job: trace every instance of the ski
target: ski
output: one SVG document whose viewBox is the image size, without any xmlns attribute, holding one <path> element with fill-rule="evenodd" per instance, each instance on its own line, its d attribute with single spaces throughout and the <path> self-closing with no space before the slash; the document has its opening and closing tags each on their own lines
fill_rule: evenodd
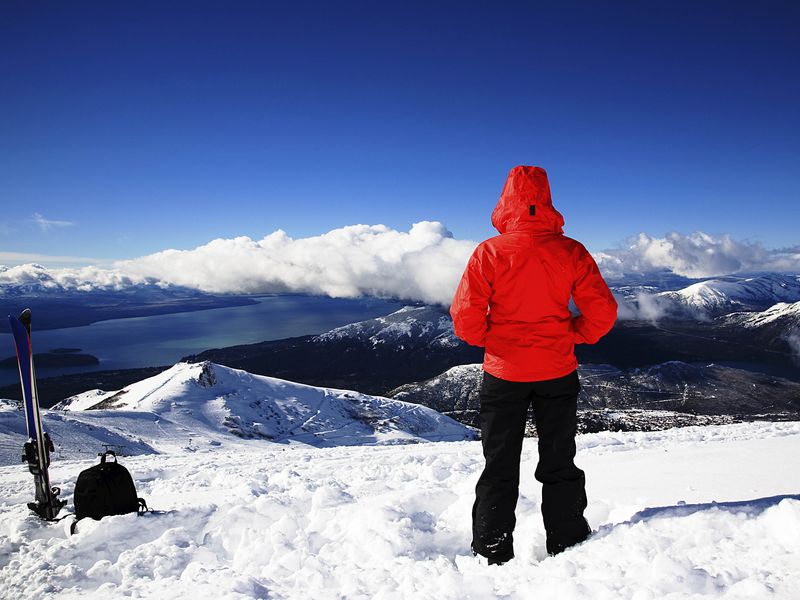
<svg viewBox="0 0 800 600">
<path fill-rule="evenodd" d="M 48 470 L 50 462 L 50 452 L 55 449 L 47 433 L 43 431 L 36 383 L 31 340 L 31 309 L 25 309 L 18 318 L 12 316 L 8 317 L 14 340 L 19 369 L 28 439 L 24 446 L 22 460 L 26 462 L 35 482 L 35 501 L 28 503 L 28 507 L 41 518 L 47 520 L 54 520 L 60 509 L 65 505 L 66 501 L 59 499 L 60 489 L 56 487 L 51 487 Z"/>
</svg>

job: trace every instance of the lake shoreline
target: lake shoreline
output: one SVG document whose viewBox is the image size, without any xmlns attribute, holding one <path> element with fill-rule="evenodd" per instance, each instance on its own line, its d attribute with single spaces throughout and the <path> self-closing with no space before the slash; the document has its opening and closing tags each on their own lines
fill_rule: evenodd
<svg viewBox="0 0 800 600">
<path fill-rule="evenodd" d="M 35 353 L 54 349 L 81 349 L 82 353 L 96 357 L 99 363 L 91 366 L 47 366 L 37 363 L 37 374 L 40 380 L 62 376 L 76 376 L 104 371 L 118 372 L 148 368 L 158 365 L 173 365 L 184 357 L 212 349 L 322 333 L 339 326 L 388 314 L 400 308 L 403 304 L 394 300 L 373 298 L 341 299 L 300 294 L 270 294 L 231 298 L 233 305 L 173 313 L 134 317 L 128 316 L 95 322 L 90 325 L 47 330 L 41 328 L 42 314 L 34 312 L 33 348 Z M 10 334 L 0 334 L 0 357 L 9 365 L 16 365 Z M 19 384 L 16 368 L 0 369 L 0 389 Z"/>
</svg>

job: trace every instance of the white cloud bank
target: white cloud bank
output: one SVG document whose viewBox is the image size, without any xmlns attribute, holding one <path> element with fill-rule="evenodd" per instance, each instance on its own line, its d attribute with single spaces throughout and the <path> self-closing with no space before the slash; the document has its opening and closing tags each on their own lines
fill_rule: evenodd
<svg viewBox="0 0 800 600">
<path fill-rule="evenodd" d="M 414 224 L 407 233 L 381 225 L 351 225 L 318 236 L 294 239 L 279 229 L 257 242 L 248 237 L 215 240 L 190 251 L 168 250 L 115 265 L 117 269 L 132 277 L 149 277 L 179 285 L 216 293 L 252 293 L 297 292 L 342 297 L 369 295 L 396 297 L 449 304 L 462 271 L 476 243 L 455 238 L 441 223 L 424 221 Z"/>
<path fill-rule="evenodd" d="M 280 229 L 257 241 L 247 237 L 214 240 L 193 250 L 167 250 L 139 258 L 114 263 L 112 268 L 46 269 L 37 265 L 24 265 L 0 271 L 0 283 L 34 286 L 44 289 L 89 291 L 93 288 L 114 289 L 145 283 L 182 286 L 212 293 L 302 293 L 328 295 L 333 297 L 382 296 L 449 305 L 461 274 L 476 243 L 468 240 L 458 240 L 439 222 L 422 221 L 413 225 L 408 232 L 398 231 L 382 225 L 351 225 L 317 236 L 293 239 Z"/>
<path fill-rule="evenodd" d="M 34 265 L 24 265 L 7 269 L 0 267 L 0 295 L 4 285 L 23 285 L 32 289 L 90 291 L 94 289 L 122 289 L 136 284 L 176 285 L 213 293 L 283 293 L 292 292 L 344 297 L 371 295 L 449 305 L 461 274 L 476 243 L 472 241 L 455 239 L 442 223 L 425 221 L 414 224 L 407 233 L 381 225 L 353 225 L 330 231 L 321 235 L 294 239 L 280 229 L 259 240 L 243 237 L 215 240 L 191 250 L 167 250 L 139 258 L 114 263 L 110 268 L 97 267 L 47 269 Z M 698 232 L 690 235 L 672 233 L 660 239 L 639 233 L 626 247 L 594 254 L 602 271 L 610 279 L 665 270 L 689 277 L 708 277 L 748 271 L 800 271 L 800 248 L 768 250 L 756 243 L 738 242 L 726 235 L 718 237 Z M 637 313 L 647 310 L 646 302 L 637 307 Z M 653 314 L 659 312 L 657 306 L 651 306 Z"/>
<path fill-rule="evenodd" d="M 642 274 L 660 271 L 667 271 L 690 278 L 704 278 L 743 272 L 769 271 L 774 272 L 800 272 L 800 247 L 772 250 L 765 249 L 760 243 L 735 241 L 728 235 L 714 236 L 701 232 L 685 235 L 673 232 L 661 238 L 650 236 L 644 233 L 630 239 L 624 248 L 595 253 L 595 259 L 606 277 L 619 279 L 628 274 Z"/>
</svg>

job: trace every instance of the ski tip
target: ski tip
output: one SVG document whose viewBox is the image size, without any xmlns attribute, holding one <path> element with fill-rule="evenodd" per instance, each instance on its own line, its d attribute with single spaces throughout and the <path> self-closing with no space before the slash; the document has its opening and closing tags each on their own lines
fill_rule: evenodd
<svg viewBox="0 0 800 600">
<path fill-rule="evenodd" d="M 27 308 L 20 313 L 19 320 L 26 328 L 30 333 L 31 320 L 32 314 L 31 309 Z"/>
</svg>

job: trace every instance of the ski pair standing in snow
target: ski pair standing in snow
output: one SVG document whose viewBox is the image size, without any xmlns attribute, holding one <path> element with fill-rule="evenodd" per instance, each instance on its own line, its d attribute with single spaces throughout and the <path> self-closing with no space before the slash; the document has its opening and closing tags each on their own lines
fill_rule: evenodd
<svg viewBox="0 0 800 600">
<path fill-rule="evenodd" d="M 22 459 L 26 462 L 35 482 L 35 502 L 28 503 L 28 507 L 43 519 L 52 521 L 66 502 L 58 498 L 61 489 L 51 486 L 49 476 L 50 453 L 55 449 L 51 439 L 43 430 L 39 405 L 31 342 L 31 310 L 25 309 L 18 318 L 12 316 L 8 317 L 17 355 L 23 403 L 25 412 L 28 440 L 24 445 Z"/>
<path fill-rule="evenodd" d="M 480 422 L 485 467 L 476 486 L 476 499 L 472 510 L 473 552 L 489 559 L 489 564 L 501 564 L 514 557 L 513 534 L 520 473 L 520 457 L 528 409 L 532 404 L 538 437 L 539 462 L 534 474 L 542 486 L 542 510 L 548 554 L 556 554 L 586 539 L 591 531 L 583 513 L 587 505 L 584 472 L 574 465 L 579 385 L 574 344 L 596 342 L 611 329 L 616 319 L 617 305 L 593 258 L 582 244 L 563 235 L 564 218 L 553 206 L 546 171 L 534 166 L 516 166 L 510 172 L 492 216 L 492 224 L 500 234 L 477 245 L 457 288 L 450 311 L 456 335 L 471 345 L 484 347 L 483 378 L 480 393 Z M 582 314 L 573 317 L 569 309 L 570 296 Z"/>
</svg>

